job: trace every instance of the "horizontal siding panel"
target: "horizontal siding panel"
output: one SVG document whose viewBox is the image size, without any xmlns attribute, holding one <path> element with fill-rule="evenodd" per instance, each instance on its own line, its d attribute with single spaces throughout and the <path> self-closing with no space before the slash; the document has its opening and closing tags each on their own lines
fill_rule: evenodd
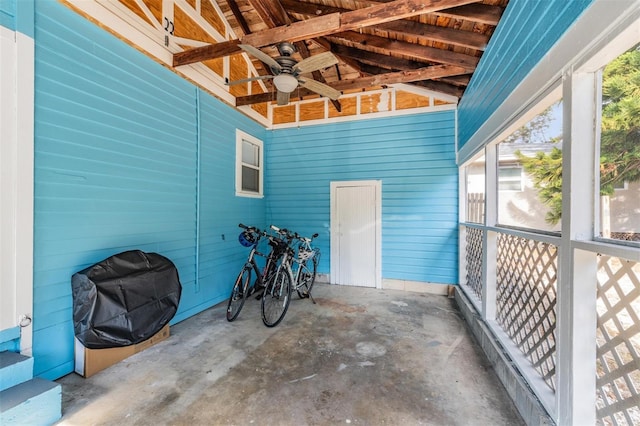
<svg viewBox="0 0 640 426">
<path fill-rule="evenodd" d="M 383 278 L 407 279 L 430 282 L 455 283 L 457 279 L 457 237 L 452 239 L 452 235 L 457 236 L 458 170 L 455 163 L 454 130 L 455 121 L 454 112 L 445 112 L 308 127 L 272 131 L 268 146 L 267 221 L 307 235 L 318 232 L 317 244 L 323 254 L 319 268 L 320 273 L 329 273 L 330 257 L 330 181 L 382 179 L 382 220 Z M 447 265 L 435 271 L 431 265 Z"/>
<path fill-rule="evenodd" d="M 266 131 L 250 119 L 208 95 L 57 2 L 37 2 L 35 21 L 35 187 L 34 258 L 34 375 L 54 379 L 73 370 L 73 340 L 71 275 L 116 253 L 133 249 L 159 253 L 173 261 L 178 270 L 183 287 L 181 303 L 173 322 L 181 320 L 225 299 L 247 251 L 237 243 L 237 222 L 243 220 L 265 221 L 264 200 L 235 198 L 235 132 L 238 127 L 264 139 Z M 195 264 L 200 249 L 200 265 Z M 207 274 L 199 280 L 202 270 Z"/>
</svg>

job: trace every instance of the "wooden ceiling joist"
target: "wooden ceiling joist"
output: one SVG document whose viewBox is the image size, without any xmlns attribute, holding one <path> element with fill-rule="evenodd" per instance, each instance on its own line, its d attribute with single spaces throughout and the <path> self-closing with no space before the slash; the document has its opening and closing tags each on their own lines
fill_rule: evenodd
<svg viewBox="0 0 640 426">
<path fill-rule="evenodd" d="M 396 0 L 388 3 L 382 3 L 367 8 L 359 9 L 343 13 L 335 13 L 261 31 L 246 35 L 241 38 L 241 43 L 251 45 L 258 48 L 285 41 L 294 42 L 325 35 L 354 30 L 364 27 L 397 20 L 427 13 L 432 13 L 444 9 L 477 2 L 479 0 Z M 202 61 L 241 52 L 236 40 L 235 44 L 224 42 L 213 45 L 205 46 L 174 54 L 173 61 L 174 67 Z M 214 49 L 213 46 L 225 44 L 224 48 Z"/>
<path fill-rule="evenodd" d="M 425 24 L 410 20 L 401 20 L 378 24 L 369 27 L 370 29 L 386 31 L 397 37 L 412 37 L 416 38 L 418 42 L 426 43 L 431 41 L 435 42 L 446 43 L 472 49 L 483 51 L 486 47 L 489 38 L 487 35 L 468 31 L 461 31 L 456 29 Z M 328 6 L 303 2 L 294 0 L 281 0 L 282 5 L 292 13 L 307 17 L 318 16 L 334 13 L 343 13 L 350 10 Z"/>
<path fill-rule="evenodd" d="M 369 76 L 351 80 L 344 80 L 330 84 L 335 89 L 341 91 L 345 91 L 361 89 L 365 89 L 399 83 L 408 83 L 419 81 L 458 75 L 467 73 L 464 68 L 446 65 L 437 65 L 413 70 L 393 72 Z M 273 93 L 263 93 L 265 94 L 252 95 L 236 98 L 236 106 L 241 106 L 274 101 L 274 97 Z M 291 98 L 302 97 L 316 95 L 315 93 L 304 89 L 300 89 L 291 93 Z"/>
<path fill-rule="evenodd" d="M 476 67 L 479 61 L 478 57 L 464 54 L 396 40 L 392 40 L 382 37 L 350 31 L 333 34 L 327 37 L 331 42 L 344 45 L 355 44 L 359 48 L 363 50 L 369 50 L 378 49 L 384 54 L 398 57 L 407 56 L 427 63 L 434 62 L 463 67 L 472 72 Z"/>
</svg>

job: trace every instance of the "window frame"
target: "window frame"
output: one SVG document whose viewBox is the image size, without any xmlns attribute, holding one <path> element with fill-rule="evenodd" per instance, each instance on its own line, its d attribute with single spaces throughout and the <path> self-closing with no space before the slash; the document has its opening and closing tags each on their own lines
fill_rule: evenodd
<svg viewBox="0 0 640 426">
<path fill-rule="evenodd" d="M 264 186 L 264 146 L 263 141 L 239 129 L 236 129 L 236 167 L 235 190 L 236 197 L 263 198 L 264 194 L 263 190 Z M 242 171 L 245 166 L 258 170 L 258 191 L 253 191 L 243 190 L 243 182 Z M 242 158 L 243 148 L 243 142 L 247 142 L 258 147 L 258 167 L 252 164 L 244 163 Z"/>
</svg>

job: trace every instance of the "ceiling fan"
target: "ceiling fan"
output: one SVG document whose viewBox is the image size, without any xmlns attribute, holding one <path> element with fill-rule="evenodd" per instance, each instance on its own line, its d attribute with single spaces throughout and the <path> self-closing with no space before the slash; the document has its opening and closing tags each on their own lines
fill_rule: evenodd
<svg viewBox="0 0 640 426">
<path fill-rule="evenodd" d="M 333 100 L 339 99 L 341 92 L 327 85 L 310 78 L 302 77 L 301 74 L 316 71 L 337 64 L 338 60 L 330 51 L 311 56 L 298 62 L 291 56 L 296 51 L 292 43 L 284 42 L 277 45 L 280 56 L 274 58 L 254 47 L 246 44 L 239 44 L 240 48 L 265 63 L 270 67 L 272 75 L 259 76 L 228 82 L 228 85 L 238 84 L 258 80 L 272 79 L 277 91 L 277 105 L 285 105 L 289 104 L 290 93 L 300 86 Z"/>
</svg>

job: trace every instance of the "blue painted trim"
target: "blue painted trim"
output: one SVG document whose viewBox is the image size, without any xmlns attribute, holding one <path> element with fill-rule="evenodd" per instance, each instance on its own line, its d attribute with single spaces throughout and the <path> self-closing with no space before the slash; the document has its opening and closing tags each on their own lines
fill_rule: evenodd
<svg viewBox="0 0 640 426">
<path fill-rule="evenodd" d="M 200 279 L 199 275 L 200 267 L 200 212 L 201 190 L 201 120 L 200 97 L 200 88 L 195 88 L 196 124 L 196 205 L 196 213 L 195 258 L 195 292 L 199 294 L 200 288 Z"/>
<path fill-rule="evenodd" d="M 0 25 L 10 30 L 15 31 L 16 29 L 16 0 L 0 0 Z"/>
<path fill-rule="evenodd" d="M 2 343 L 15 340 L 20 338 L 21 336 L 20 327 L 16 326 L 11 328 L 0 331 L 0 343 Z"/>
<path fill-rule="evenodd" d="M 24 34 L 33 39 L 35 35 L 35 25 L 34 21 L 35 17 L 35 1 L 31 0 L 17 0 L 16 19 L 16 30 L 19 32 Z"/>
</svg>

